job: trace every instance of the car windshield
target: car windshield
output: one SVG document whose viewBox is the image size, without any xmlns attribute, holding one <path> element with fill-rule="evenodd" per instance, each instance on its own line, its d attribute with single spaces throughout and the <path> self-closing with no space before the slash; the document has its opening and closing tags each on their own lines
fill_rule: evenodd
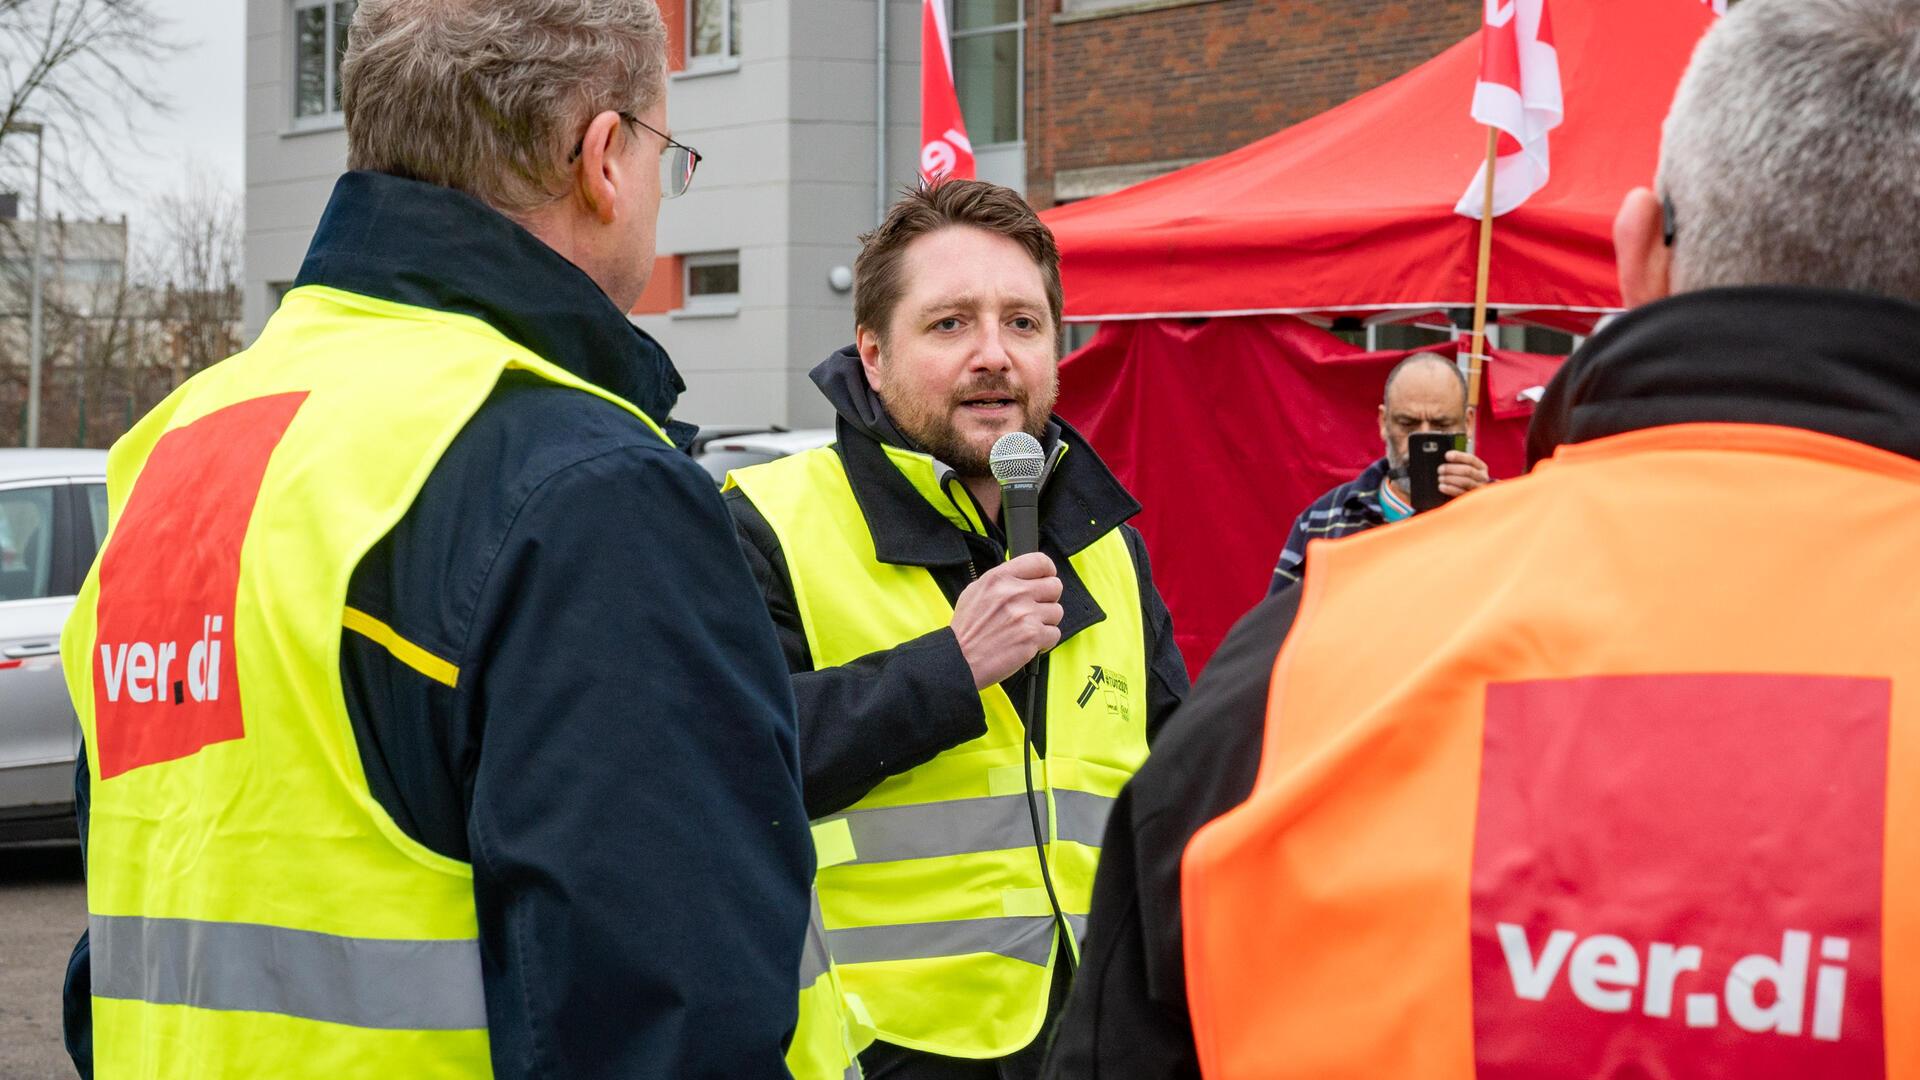
<svg viewBox="0 0 1920 1080">
<path fill-rule="evenodd" d="M 782 455 L 771 451 L 739 448 L 719 448 L 705 453 L 697 460 L 707 470 L 717 484 L 724 483 L 728 471 L 765 463 L 776 459 Z"/>
</svg>

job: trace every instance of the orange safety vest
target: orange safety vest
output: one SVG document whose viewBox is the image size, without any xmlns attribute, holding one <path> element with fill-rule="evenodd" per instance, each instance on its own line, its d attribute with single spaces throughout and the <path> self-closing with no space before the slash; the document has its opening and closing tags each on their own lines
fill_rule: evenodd
<svg viewBox="0 0 1920 1080">
<path fill-rule="evenodd" d="M 1197 1047 L 1208 1078 L 1261 1078 L 1920 1077 L 1920 608 L 1911 586 L 1920 545 L 1920 462 L 1852 442 L 1789 428 L 1701 423 L 1652 429 L 1565 448 L 1531 474 L 1395 528 L 1314 546 L 1299 618 L 1275 665 L 1261 768 L 1251 798 L 1198 833 L 1183 860 L 1185 955 Z"/>
</svg>

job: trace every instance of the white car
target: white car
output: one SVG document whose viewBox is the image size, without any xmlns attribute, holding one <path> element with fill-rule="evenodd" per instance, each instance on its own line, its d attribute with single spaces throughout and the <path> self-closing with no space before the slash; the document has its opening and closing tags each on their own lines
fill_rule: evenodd
<svg viewBox="0 0 1920 1080">
<path fill-rule="evenodd" d="M 768 431 L 715 439 L 705 444 L 695 456 L 719 485 L 723 483 L 728 472 L 831 444 L 836 440 L 836 432 L 829 427 L 788 431 Z"/>
<path fill-rule="evenodd" d="M 74 767 L 81 738 L 62 674 L 59 647 L 60 634 L 80 586 L 104 538 L 106 526 L 105 450 L 0 450 L 0 841 L 73 838 Z"/>
</svg>

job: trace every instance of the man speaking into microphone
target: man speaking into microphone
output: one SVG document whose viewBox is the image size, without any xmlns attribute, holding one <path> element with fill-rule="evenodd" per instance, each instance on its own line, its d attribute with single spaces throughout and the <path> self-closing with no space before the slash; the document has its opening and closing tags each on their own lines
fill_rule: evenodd
<svg viewBox="0 0 1920 1080">
<path fill-rule="evenodd" d="M 851 1015 L 879 1039 L 860 1059 L 870 1079 L 1037 1077 L 1048 1027 L 1068 989 L 1108 809 L 1189 685 L 1139 534 L 1123 523 L 1140 508 L 1079 434 L 1055 417 L 1062 300 L 1058 251 L 1050 231 L 1016 193 L 990 183 L 951 180 L 903 197 L 864 243 L 854 268 L 856 343 L 827 358 L 811 375 L 838 413 L 836 444 L 732 474 L 728 503 L 783 643 L 799 708 L 805 798 L 821 852 L 817 885 L 827 941 Z M 1015 509 L 1024 498 L 1037 509 L 1033 540 L 1005 533 L 997 461 Z M 994 452 L 996 441 L 1016 431 L 1034 440 Z"/>
</svg>

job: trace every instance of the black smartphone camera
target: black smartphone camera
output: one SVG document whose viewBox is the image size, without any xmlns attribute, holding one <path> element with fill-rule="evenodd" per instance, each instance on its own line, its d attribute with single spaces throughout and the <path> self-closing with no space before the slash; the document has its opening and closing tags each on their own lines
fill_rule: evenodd
<svg viewBox="0 0 1920 1080">
<path fill-rule="evenodd" d="M 1408 492 L 1411 505 L 1416 513 L 1427 511 L 1443 504 L 1450 499 L 1439 490 L 1439 470 L 1449 450 L 1465 450 L 1465 434 L 1415 433 L 1408 437 Z"/>
</svg>

